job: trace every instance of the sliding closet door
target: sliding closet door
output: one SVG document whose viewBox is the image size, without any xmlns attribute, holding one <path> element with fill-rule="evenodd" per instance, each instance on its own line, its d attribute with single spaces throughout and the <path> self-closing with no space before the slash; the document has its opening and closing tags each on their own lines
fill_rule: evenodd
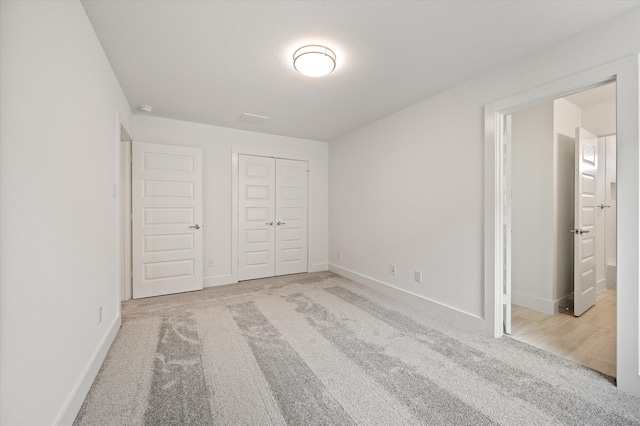
<svg viewBox="0 0 640 426">
<path fill-rule="evenodd" d="M 275 275 L 282 275 L 307 272 L 307 162 L 282 159 L 276 159 L 276 204 L 277 208 L 276 219 L 276 268 Z"/>
<path fill-rule="evenodd" d="M 238 203 L 239 229 L 238 241 L 239 253 L 239 281 L 273 276 L 275 269 L 275 241 L 274 237 L 275 201 L 275 163 L 273 158 L 239 155 Z"/>
<path fill-rule="evenodd" d="M 239 155 L 238 168 L 238 199 L 239 231 L 238 239 L 239 257 L 239 281 L 282 275 L 307 272 L 307 176 L 308 172 L 307 162 L 302 161 L 245 155 Z"/>
</svg>

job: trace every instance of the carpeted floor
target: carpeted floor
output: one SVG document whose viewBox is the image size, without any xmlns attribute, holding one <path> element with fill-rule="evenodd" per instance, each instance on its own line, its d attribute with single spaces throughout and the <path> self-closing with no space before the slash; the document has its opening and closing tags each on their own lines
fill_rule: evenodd
<svg viewBox="0 0 640 426">
<path fill-rule="evenodd" d="M 74 424 L 78 425 L 419 425 L 479 425 L 490 424 L 519 425 L 619 425 L 640 424 L 640 399 L 618 390 L 609 378 L 584 367 L 509 338 L 492 339 L 393 300 L 329 272 L 324 272 L 258 280 L 184 294 L 124 302 L 123 325 Z"/>
</svg>

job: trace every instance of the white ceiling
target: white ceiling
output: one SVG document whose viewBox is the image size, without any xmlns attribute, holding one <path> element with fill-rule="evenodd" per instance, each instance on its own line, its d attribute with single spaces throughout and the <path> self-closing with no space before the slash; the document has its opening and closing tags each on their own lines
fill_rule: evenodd
<svg viewBox="0 0 640 426">
<path fill-rule="evenodd" d="M 616 84 L 615 82 L 571 95 L 563 98 L 581 108 L 584 108 L 614 100 L 616 99 Z"/>
<path fill-rule="evenodd" d="M 509 62 L 640 5 L 640 1 L 246 1 L 116 1 L 84 0 L 83 5 L 132 107 L 147 103 L 155 108 L 151 115 L 274 134 L 329 141 L 500 65 Z M 337 68 L 330 76 L 315 79 L 302 76 L 292 68 L 292 53 L 298 47 L 311 43 L 325 44 L 337 53 Z M 264 124 L 254 124 L 238 121 L 243 112 L 270 117 Z"/>
</svg>

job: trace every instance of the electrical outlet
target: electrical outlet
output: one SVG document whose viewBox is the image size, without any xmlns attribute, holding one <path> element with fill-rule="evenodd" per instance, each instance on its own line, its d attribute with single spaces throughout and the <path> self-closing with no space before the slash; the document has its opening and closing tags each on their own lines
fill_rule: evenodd
<svg viewBox="0 0 640 426">
<path fill-rule="evenodd" d="M 396 264 L 390 264 L 389 267 L 389 273 L 392 275 L 396 275 Z"/>
<path fill-rule="evenodd" d="M 414 280 L 419 283 L 422 283 L 423 279 L 422 278 L 422 271 L 416 270 L 414 272 Z"/>
<path fill-rule="evenodd" d="M 212 268 L 215 267 L 215 260 L 213 258 L 209 258 L 208 261 L 208 266 Z"/>
<path fill-rule="evenodd" d="M 102 306 L 99 306 L 98 311 L 98 323 L 99 325 L 102 321 Z"/>
<path fill-rule="evenodd" d="M 341 251 L 339 250 L 337 250 L 337 258 L 340 259 L 341 257 Z"/>
</svg>

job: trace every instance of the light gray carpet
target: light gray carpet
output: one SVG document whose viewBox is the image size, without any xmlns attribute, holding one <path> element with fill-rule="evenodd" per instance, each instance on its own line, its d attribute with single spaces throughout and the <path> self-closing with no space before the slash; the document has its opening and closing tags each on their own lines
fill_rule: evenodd
<svg viewBox="0 0 640 426">
<path fill-rule="evenodd" d="M 185 294 L 130 301 L 123 304 L 123 325 L 74 424 L 78 425 L 447 425 L 515 425 L 640 425 L 640 399 L 617 390 L 611 380 L 594 371 L 509 338 L 492 339 L 393 300 L 329 272 L 324 272 L 252 281 Z"/>
</svg>

